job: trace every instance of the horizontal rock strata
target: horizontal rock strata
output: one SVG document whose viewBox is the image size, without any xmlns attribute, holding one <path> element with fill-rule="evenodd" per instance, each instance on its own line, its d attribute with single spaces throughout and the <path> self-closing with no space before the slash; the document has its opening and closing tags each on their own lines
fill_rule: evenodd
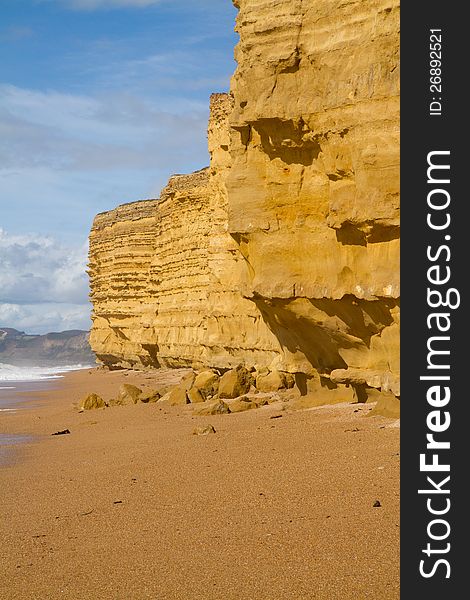
<svg viewBox="0 0 470 600">
<path fill-rule="evenodd" d="M 398 395 L 399 367 L 399 3 L 395 0 L 374 0 L 368 3 L 288 0 L 268 1 L 238 0 L 237 28 L 241 38 L 236 50 L 238 67 L 231 84 L 235 105 L 230 117 L 232 165 L 227 180 L 229 229 L 246 261 L 245 277 L 241 277 L 243 295 L 252 299 L 283 347 L 283 369 L 293 372 L 303 372 L 314 379 L 318 376 L 330 388 L 345 384 L 388 391 Z M 340 379 L 330 376 L 339 369 L 343 374 Z"/>
<path fill-rule="evenodd" d="M 395 413 L 399 389 L 399 4 L 396 0 L 353 1 L 237 0 L 239 44 L 236 49 L 237 67 L 229 94 L 212 95 L 208 138 L 211 167 L 190 175 L 173 177 L 159 199 L 128 204 L 96 217 L 90 237 L 90 277 L 94 310 L 91 343 L 100 360 L 111 367 L 184 366 L 227 369 L 239 366 L 293 374 L 300 393 L 335 400 L 351 396 L 361 401 L 393 398 Z"/>
<path fill-rule="evenodd" d="M 100 361 L 111 367 L 143 368 L 153 366 L 170 366 L 174 367 L 207 365 L 229 369 L 243 361 L 268 365 L 280 353 L 280 344 L 264 321 L 255 304 L 240 294 L 239 281 L 245 262 L 228 230 L 227 201 L 224 182 L 231 163 L 228 148 L 228 116 L 232 105 L 230 95 L 218 93 L 211 98 L 211 119 L 209 125 L 209 141 L 211 156 L 211 167 L 192 174 L 173 176 L 159 199 L 130 203 L 96 216 L 90 236 L 89 272 L 93 307 L 93 326 L 90 338 L 91 344 Z"/>
</svg>

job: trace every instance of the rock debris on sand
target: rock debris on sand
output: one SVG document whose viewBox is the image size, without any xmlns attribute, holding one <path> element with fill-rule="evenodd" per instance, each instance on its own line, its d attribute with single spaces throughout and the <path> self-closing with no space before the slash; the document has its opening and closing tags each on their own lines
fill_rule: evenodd
<svg viewBox="0 0 470 600">
<path fill-rule="evenodd" d="M 9 462 L 0 469 L 2 516 L 0 523 L 0 588 L 9 600 L 63 599 L 70 600 L 158 599 L 163 600 L 236 600 L 254 598 L 261 600 L 399 600 L 399 428 L 379 428 L 391 420 L 354 414 L 354 405 L 341 405 L 291 412 L 272 430 L 270 417 L 280 413 L 274 404 L 239 414 L 216 415 L 214 424 L 205 417 L 193 417 L 192 406 L 167 407 L 165 415 L 156 404 L 142 404 L 94 411 L 92 426 L 87 413 L 79 413 L 70 406 L 92 389 L 106 401 L 116 396 L 125 379 L 141 389 L 158 389 L 166 377 L 174 386 L 181 378 L 181 374 L 163 370 L 155 374 L 93 371 L 68 374 L 64 379 L 52 382 L 52 390 L 32 400 L 30 409 L 7 415 L 2 424 L 8 433 L 21 433 L 35 437 L 11 453 Z M 62 429 L 65 420 L 73 432 L 59 448 L 50 438 L 50 432 Z M 198 439 L 189 433 L 196 427 L 215 425 L 217 432 Z M 381 502 L 380 510 L 371 508 L 376 498 Z M 361 428 L 360 436 L 343 430 Z"/>
</svg>

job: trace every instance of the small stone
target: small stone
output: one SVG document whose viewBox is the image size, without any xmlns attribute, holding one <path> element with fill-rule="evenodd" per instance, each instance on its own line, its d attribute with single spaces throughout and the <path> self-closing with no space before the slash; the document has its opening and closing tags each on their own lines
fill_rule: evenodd
<svg viewBox="0 0 470 600">
<path fill-rule="evenodd" d="M 51 435 L 56 436 L 69 434 L 71 433 L 69 429 L 64 429 L 66 430 L 61 430 L 51 434 Z"/>
<path fill-rule="evenodd" d="M 195 435 L 202 436 L 211 434 L 216 433 L 216 432 L 215 428 L 211 425 L 209 423 L 209 425 L 197 427 L 193 430 L 192 434 Z"/>
<path fill-rule="evenodd" d="M 257 404 L 257 407 L 265 406 L 269 404 L 268 398 L 264 397 L 252 397 L 248 399 Z"/>
<path fill-rule="evenodd" d="M 378 500 L 376 500 L 373 505 L 373 507 L 380 507 L 382 506 L 380 501 Z"/>
</svg>

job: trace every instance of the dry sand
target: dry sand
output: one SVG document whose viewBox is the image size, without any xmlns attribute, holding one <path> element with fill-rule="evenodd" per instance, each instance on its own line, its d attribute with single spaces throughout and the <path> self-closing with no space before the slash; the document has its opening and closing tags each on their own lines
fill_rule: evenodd
<svg viewBox="0 0 470 600">
<path fill-rule="evenodd" d="M 109 398 L 115 395 L 121 382 L 150 385 L 157 375 L 93 370 L 69 374 L 27 410 L 2 414 L 1 431 L 31 435 L 35 439 L 12 450 L 8 464 L 0 466 L 0 599 L 5 600 L 145 600 L 399 600 L 399 431 L 389 419 L 367 416 L 368 405 L 343 405 L 281 414 L 275 405 L 235 415 L 193 417 L 189 407 L 171 408 L 157 404 L 112 408 L 78 414 L 71 404 L 93 390 Z M 195 425 L 213 424 L 218 433 L 205 436 L 191 435 Z M 71 435 L 51 436 L 54 431 L 70 428 Z M 157 377 L 169 377 L 164 370 Z"/>
</svg>

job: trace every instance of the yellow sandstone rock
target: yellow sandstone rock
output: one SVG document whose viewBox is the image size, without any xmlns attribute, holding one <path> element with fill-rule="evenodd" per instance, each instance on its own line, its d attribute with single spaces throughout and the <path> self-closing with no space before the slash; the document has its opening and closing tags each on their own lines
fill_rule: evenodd
<svg viewBox="0 0 470 600">
<path fill-rule="evenodd" d="M 146 403 L 156 403 L 162 397 L 161 393 L 157 390 L 153 390 L 151 391 L 143 392 L 139 395 L 138 400 L 139 402 Z"/>
<path fill-rule="evenodd" d="M 128 384 L 122 384 L 119 389 L 119 393 L 117 398 L 110 403 L 110 404 L 118 406 L 129 405 L 137 404 L 142 394 L 142 390 L 134 385 Z"/>
<path fill-rule="evenodd" d="M 96 409 L 105 408 L 107 405 L 103 398 L 98 395 L 94 393 L 91 393 L 83 399 L 78 409 L 82 411 L 87 410 L 91 410 Z"/>
<path fill-rule="evenodd" d="M 141 369 L 148 366 L 197 367 L 206 366 L 232 368 L 243 362 L 269 365 L 280 354 L 280 343 L 269 329 L 255 304 L 240 293 L 239 282 L 245 262 L 228 230 L 227 201 L 224 182 L 230 166 L 228 117 L 232 107 L 231 97 L 226 94 L 214 94 L 211 98 L 211 115 L 209 126 L 210 167 L 189 175 L 173 176 L 159 199 L 130 203 L 96 216 L 90 236 L 89 271 L 93 312 L 93 325 L 90 337 L 90 343 L 99 360 L 111 367 L 127 367 Z"/>
<path fill-rule="evenodd" d="M 240 365 L 235 369 L 230 370 L 223 374 L 219 382 L 218 394 L 219 398 L 226 398 L 224 399 L 236 398 L 246 393 L 250 390 L 252 378 L 250 374 L 244 366 Z"/>
<path fill-rule="evenodd" d="M 399 397 L 399 0 L 344 1 L 322 0 L 279 0 L 272 2 L 237 0 L 239 44 L 236 49 L 237 68 L 231 83 L 231 94 L 212 95 L 208 137 L 210 167 L 188 176 L 173 176 L 159 199 L 132 203 L 96 217 L 90 237 L 90 277 L 94 312 L 91 344 L 99 359 L 110 367 L 184 366 L 232 369 L 238 365 L 294 373 L 299 384 L 305 376 L 303 394 L 311 395 L 306 382 L 323 382 L 313 393 L 322 403 L 365 394 L 372 388 Z"/>
<path fill-rule="evenodd" d="M 184 405 L 189 403 L 188 393 L 192 386 L 194 381 L 195 377 L 194 373 L 190 372 L 182 378 L 181 382 L 170 391 L 168 400 L 171 406 L 175 406 L 180 405 Z"/>
<path fill-rule="evenodd" d="M 216 432 L 215 428 L 211 425 L 209 423 L 209 425 L 197 427 L 193 430 L 192 434 L 194 435 L 203 436 L 212 434 Z"/>
<path fill-rule="evenodd" d="M 278 365 L 284 370 L 328 377 L 333 370 L 363 371 L 363 379 L 374 386 L 399 378 L 399 2 L 395 0 L 375 0 L 363 4 L 348 0 L 339 4 L 330 0 L 307 2 L 280 0 L 274 3 L 238 0 L 237 28 L 241 38 L 236 50 L 238 67 L 231 83 L 235 106 L 230 118 L 232 164 L 227 180 L 229 229 L 245 259 L 246 269 L 241 281 L 243 294 L 254 302 L 284 348 Z"/>
<path fill-rule="evenodd" d="M 390 418 L 398 419 L 400 416 L 400 403 L 398 399 L 392 394 L 388 392 L 379 392 L 377 396 L 373 399 L 377 399 L 377 404 L 369 414 L 371 416 L 377 415 L 381 415 Z"/>
<path fill-rule="evenodd" d="M 205 399 L 201 393 L 200 390 L 195 387 L 193 387 L 187 392 L 187 396 L 190 403 L 194 404 L 195 403 L 201 403 L 205 401 Z"/>
<path fill-rule="evenodd" d="M 274 392 L 283 389 L 292 388 L 295 384 L 293 377 L 289 374 L 284 373 L 274 370 L 266 374 L 260 374 L 256 379 L 256 388 L 262 392 Z"/>
<path fill-rule="evenodd" d="M 194 382 L 193 387 L 197 389 L 202 398 L 205 400 L 217 394 L 219 387 L 219 375 L 211 370 L 201 372 L 197 375 Z"/>
<path fill-rule="evenodd" d="M 252 399 L 244 397 L 245 398 L 238 398 L 228 402 L 227 403 L 230 409 L 230 412 L 233 413 L 245 412 L 245 411 L 259 408 L 259 404 L 253 401 Z"/>
<path fill-rule="evenodd" d="M 221 400 L 216 402 L 207 401 L 201 404 L 196 405 L 193 410 L 193 414 L 197 416 L 211 416 L 221 414 L 228 414 L 231 412 L 228 404 Z"/>
</svg>

